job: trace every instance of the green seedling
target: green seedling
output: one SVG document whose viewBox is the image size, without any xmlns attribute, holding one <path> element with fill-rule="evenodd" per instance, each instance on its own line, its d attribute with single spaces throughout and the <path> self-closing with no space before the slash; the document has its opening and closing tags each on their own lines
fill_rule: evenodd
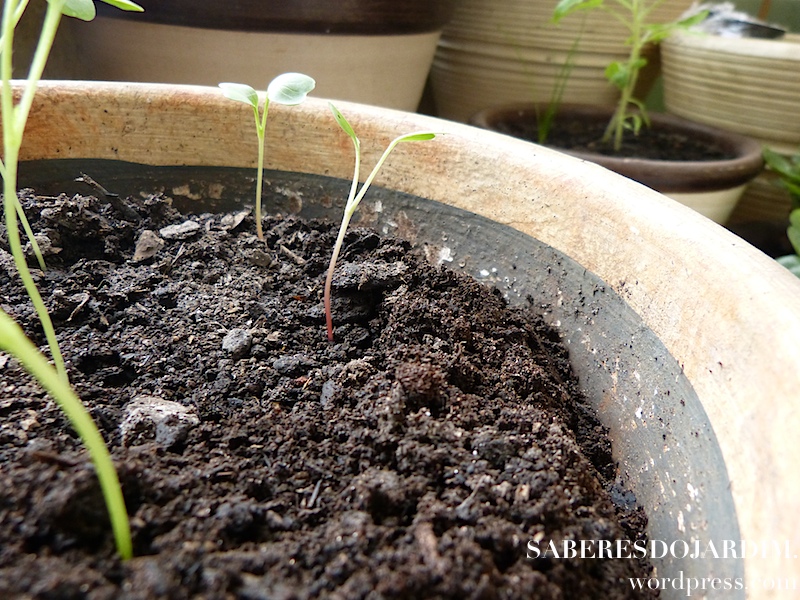
<svg viewBox="0 0 800 600">
<path fill-rule="evenodd" d="M 219 83 L 225 97 L 251 106 L 254 112 L 256 130 L 258 141 L 258 153 L 257 182 L 255 202 L 255 214 L 257 235 L 260 240 L 264 240 L 261 218 L 261 203 L 265 147 L 265 133 L 269 106 L 271 102 L 286 105 L 297 105 L 303 102 L 315 86 L 315 80 L 308 76 L 300 73 L 284 73 L 271 81 L 267 89 L 263 112 L 259 113 L 259 106 L 260 102 L 258 94 L 253 88 L 245 84 L 235 83 Z"/>
<path fill-rule="evenodd" d="M 124 559 L 132 558 L 132 545 L 127 513 L 118 477 L 108 450 L 102 437 L 90 415 L 69 384 L 65 383 L 45 357 L 27 337 L 17 323 L 0 308 L 0 349 L 15 357 L 55 400 L 61 409 L 67 416 L 92 458 L 107 508 L 119 555 Z"/>
<path fill-rule="evenodd" d="M 401 143 L 432 140 L 439 134 L 434 132 L 416 132 L 402 135 L 392 140 L 359 190 L 358 188 L 361 156 L 360 141 L 351 125 L 344 116 L 333 104 L 328 103 L 336 121 L 341 128 L 350 138 L 354 146 L 355 162 L 353 178 L 340 227 L 327 272 L 324 290 L 324 307 L 326 316 L 327 336 L 331 343 L 334 339 L 331 305 L 331 290 L 335 266 L 342 247 L 347 228 L 359 204 L 365 195 L 379 171 L 392 151 Z"/>
<path fill-rule="evenodd" d="M 792 207 L 789 217 L 789 225 L 787 229 L 787 235 L 795 253 L 777 258 L 778 262 L 800 278 L 800 150 L 793 156 L 788 158 L 768 148 L 764 148 L 763 157 L 768 167 L 779 176 L 779 184 L 789 192 Z"/>
<path fill-rule="evenodd" d="M 637 136 L 643 125 L 649 126 L 649 119 L 644 103 L 634 95 L 641 69 L 647 65 L 647 59 L 642 55 L 647 44 L 657 44 L 677 30 L 685 30 L 705 19 L 707 11 L 699 12 L 688 17 L 664 24 L 647 22 L 651 12 L 665 0 L 560 0 L 554 11 L 554 21 L 557 22 L 576 11 L 599 9 L 609 13 L 627 28 L 629 36 L 625 43 L 631 48 L 625 61 L 613 61 L 606 68 L 605 75 L 609 82 L 620 90 L 620 96 L 614 113 L 604 133 L 602 141 L 606 143 L 613 142 L 614 151 L 620 151 L 624 131 L 631 131 Z"/>
<path fill-rule="evenodd" d="M 3 8 L 0 41 L 0 72 L 2 79 L 0 94 L 3 134 L 3 157 L 0 161 L 0 173 L 3 179 L 3 203 L 8 242 L 16 268 L 41 322 L 53 358 L 54 368 L 5 312 L 0 311 L 0 347 L 19 359 L 23 365 L 57 401 L 68 417 L 86 446 L 94 462 L 106 502 L 119 555 L 125 560 L 133 555 L 128 519 L 118 479 L 104 442 L 82 403 L 71 389 L 63 359 L 51 320 L 25 260 L 19 228 L 21 222 L 43 270 L 45 265 L 17 195 L 18 165 L 24 131 L 36 91 L 63 15 L 89 21 L 95 17 L 96 11 L 93 0 L 48 0 L 45 16 L 27 78 L 23 82 L 21 96 L 15 101 L 11 83 L 13 73 L 12 56 L 15 29 L 28 5 L 28 0 L 5 0 Z M 128 0 L 102 0 L 108 4 L 127 11 L 143 11 L 141 7 Z"/>
</svg>

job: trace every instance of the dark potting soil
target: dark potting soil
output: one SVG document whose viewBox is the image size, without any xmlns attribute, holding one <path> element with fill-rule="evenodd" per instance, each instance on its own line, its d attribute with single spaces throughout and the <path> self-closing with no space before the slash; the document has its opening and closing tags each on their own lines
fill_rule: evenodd
<svg viewBox="0 0 800 600">
<path fill-rule="evenodd" d="M 290 217 L 265 219 L 266 244 L 256 239 L 250 215 L 180 215 L 160 194 L 110 205 L 93 197 L 37 197 L 24 193 L 24 206 L 51 268 L 36 278 L 58 331 L 72 382 L 107 440 L 118 469 L 131 520 L 136 558 L 123 563 L 117 559 L 99 486 L 85 450 L 61 411 L 11 358 L 0 353 L 0 598 L 118 599 L 185 598 L 636 598 L 628 578 L 649 576 L 650 565 L 635 559 L 527 558 L 527 544 L 534 539 L 542 549 L 565 540 L 643 540 L 646 517 L 616 479 L 608 438 L 579 392 L 559 337 L 529 309 L 509 308 L 499 293 L 465 276 L 429 264 L 405 242 L 358 228 L 349 232 L 334 282 L 335 344 L 326 340 L 321 294 L 335 231 L 329 224 Z M 5 249 L 0 252 L 2 305 L 42 347 L 43 337 Z"/>
<path fill-rule="evenodd" d="M 625 133 L 620 150 L 614 150 L 612 142 L 601 142 L 607 123 L 572 122 L 564 120 L 556 122 L 549 134 L 545 144 L 550 147 L 568 151 L 587 152 L 614 157 L 629 157 L 642 159 L 672 161 L 711 161 L 735 158 L 731 153 L 706 141 L 697 139 L 675 131 L 643 126 L 637 136 L 630 132 Z M 534 142 L 538 142 L 538 132 L 536 123 L 532 120 L 519 120 L 497 123 L 496 127 L 500 132 Z"/>
</svg>

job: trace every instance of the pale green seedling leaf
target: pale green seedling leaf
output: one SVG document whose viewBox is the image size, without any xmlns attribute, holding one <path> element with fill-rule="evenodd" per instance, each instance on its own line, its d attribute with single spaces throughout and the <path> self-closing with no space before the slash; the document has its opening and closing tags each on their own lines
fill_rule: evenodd
<svg viewBox="0 0 800 600">
<path fill-rule="evenodd" d="M 638 114 L 629 114 L 626 118 L 623 124 L 623 127 L 628 130 L 633 132 L 636 135 L 638 135 L 641 129 L 642 123 L 642 117 Z"/>
<path fill-rule="evenodd" d="M 144 8 L 134 2 L 127 0 L 100 0 L 104 3 L 117 8 L 125 11 L 136 12 L 143 12 Z"/>
<path fill-rule="evenodd" d="M 708 11 L 701 11 L 701 12 L 691 15 L 683 19 L 664 24 L 654 24 L 647 26 L 647 32 L 645 37 L 645 41 L 651 43 L 658 43 L 670 36 L 673 32 L 681 30 L 686 30 L 704 21 L 708 15 Z"/>
<path fill-rule="evenodd" d="M 800 182 L 794 182 L 786 180 L 782 180 L 781 183 L 785 189 L 789 192 L 792 197 L 794 202 L 800 202 Z"/>
<path fill-rule="evenodd" d="M 286 105 L 296 105 L 302 103 L 315 86 L 315 80 L 307 75 L 300 73 L 285 73 L 278 76 L 271 81 L 267 89 L 267 96 L 270 102 Z"/>
<path fill-rule="evenodd" d="M 72 17 L 85 21 L 92 21 L 96 15 L 96 9 L 93 0 L 66 0 L 61 10 L 65 16 Z"/>
<path fill-rule="evenodd" d="M 769 148 L 765 147 L 762 153 L 764 159 L 768 167 L 779 175 L 779 184 L 790 193 L 793 208 L 800 208 L 800 151 L 790 159 L 774 151 Z"/>
<path fill-rule="evenodd" d="M 764 148 L 762 153 L 765 161 L 769 167 L 787 179 L 800 183 L 800 165 L 797 161 L 798 156 L 792 157 L 791 161 L 784 156 L 768 148 Z"/>
<path fill-rule="evenodd" d="M 358 138 L 354 130 L 350 124 L 341 112 L 333 104 L 329 102 L 329 107 L 332 112 L 334 116 L 335 120 L 342 130 L 353 140 L 357 142 Z"/>
<path fill-rule="evenodd" d="M 223 93 L 224 96 L 232 100 L 241 102 L 257 108 L 259 102 L 257 93 L 255 89 L 248 85 L 239 83 L 224 82 L 218 84 Z"/>
<path fill-rule="evenodd" d="M 413 133 L 402 136 L 398 141 L 403 142 L 426 141 L 434 139 L 439 134 L 432 132 L 420 132 L 418 133 Z"/>
<path fill-rule="evenodd" d="M 642 121 L 645 126 L 649 128 L 651 124 L 648 111 L 646 107 L 645 103 L 640 100 L 635 98 L 631 98 L 630 101 L 633 104 L 638 108 Z"/>
<path fill-rule="evenodd" d="M 695 14 L 679 20 L 675 22 L 676 27 L 683 28 L 689 28 L 699 24 L 703 22 L 707 18 L 709 14 L 709 10 L 704 10 Z"/>
<path fill-rule="evenodd" d="M 414 132 L 399 136 L 391 141 L 367 178 L 357 193 L 360 167 L 360 143 L 354 130 L 345 117 L 333 104 L 329 102 L 329 107 L 338 125 L 353 141 L 355 151 L 354 174 L 338 234 L 329 265 L 324 286 L 323 300 L 326 319 L 327 336 L 329 341 L 333 343 L 334 337 L 331 304 L 331 289 L 334 270 L 344 239 L 348 225 L 360 202 L 370 187 L 378 172 L 396 146 L 403 142 L 424 141 L 434 139 L 438 134 L 430 131 Z"/>
</svg>

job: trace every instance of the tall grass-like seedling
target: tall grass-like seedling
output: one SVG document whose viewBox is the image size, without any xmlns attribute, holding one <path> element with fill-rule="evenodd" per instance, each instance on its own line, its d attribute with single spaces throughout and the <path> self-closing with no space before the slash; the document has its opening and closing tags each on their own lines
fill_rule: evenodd
<svg viewBox="0 0 800 600">
<path fill-rule="evenodd" d="M 350 137 L 354 146 L 355 162 L 353 179 L 344 211 L 343 217 L 328 268 L 324 290 L 324 307 L 326 316 L 327 336 L 331 343 L 334 339 L 331 305 L 331 289 L 335 267 L 349 223 L 357 208 L 373 181 L 378 172 L 385 162 L 389 155 L 400 143 L 407 142 L 425 141 L 433 139 L 439 134 L 432 132 L 418 132 L 402 135 L 392 140 L 359 190 L 358 188 L 361 156 L 360 141 L 351 125 L 344 116 L 333 104 L 328 103 L 336 121 L 345 133 Z"/>
<path fill-rule="evenodd" d="M 601 9 L 609 13 L 627 28 L 629 35 L 626 42 L 630 49 L 627 60 L 610 62 L 605 71 L 605 75 L 609 82 L 620 90 L 620 97 L 615 111 L 602 138 L 603 143 L 613 142 L 613 149 L 620 151 L 624 131 L 629 130 L 638 135 L 643 124 L 649 127 L 649 119 L 643 102 L 635 97 L 634 93 L 641 69 L 647 65 L 647 59 L 642 55 L 647 44 L 657 44 L 676 30 L 687 29 L 705 19 L 707 12 L 701 12 L 688 17 L 664 24 L 647 22 L 653 10 L 666 0 L 560 0 L 554 11 L 554 21 L 556 22 L 578 10 Z"/>
<path fill-rule="evenodd" d="M 0 47 L 0 71 L 2 75 L 2 88 L 0 92 L 3 132 L 3 157 L 0 163 L 0 174 L 3 178 L 4 212 L 8 241 L 15 265 L 42 324 L 55 366 L 51 366 L 47 360 L 24 334 L 21 329 L 4 311 L 0 310 L 0 348 L 14 356 L 41 384 L 53 397 L 67 416 L 91 455 L 106 503 L 119 555 L 125 560 L 133 555 L 128 518 L 118 478 L 106 445 L 90 415 L 70 386 L 51 320 L 26 263 L 19 228 L 20 221 L 43 269 L 44 264 L 17 195 L 18 160 L 27 119 L 62 16 L 68 16 L 90 21 L 95 17 L 94 0 L 48 0 L 44 21 L 27 78 L 24 82 L 21 96 L 16 102 L 11 85 L 13 41 L 16 27 L 28 4 L 28 0 L 6 0 L 3 8 Z M 108 4 L 127 11 L 143 11 L 141 7 L 128 0 L 101 0 Z"/>
<path fill-rule="evenodd" d="M 536 103 L 537 140 L 540 145 L 545 145 L 554 125 L 557 113 L 562 101 L 571 74 L 575 66 L 580 43 L 586 27 L 586 16 L 584 16 L 579 33 L 568 51 L 565 62 L 559 67 L 549 101 L 542 112 Z"/>
<path fill-rule="evenodd" d="M 258 139 L 258 153 L 257 182 L 255 202 L 255 216 L 258 239 L 263 240 L 261 201 L 265 147 L 265 133 L 269 106 L 271 102 L 287 105 L 297 105 L 303 102 L 315 86 L 315 80 L 308 76 L 300 73 L 284 73 L 271 81 L 267 89 L 263 112 L 259 112 L 259 97 L 257 92 L 251 87 L 245 84 L 235 83 L 219 83 L 225 97 L 251 106 L 254 112 L 256 131 Z"/>
</svg>

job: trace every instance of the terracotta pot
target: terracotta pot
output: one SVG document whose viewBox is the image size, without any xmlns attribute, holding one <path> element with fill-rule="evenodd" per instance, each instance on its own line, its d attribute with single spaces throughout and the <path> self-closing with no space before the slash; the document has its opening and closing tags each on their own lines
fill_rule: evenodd
<svg viewBox="0 0 800 600">
<path fill-rule="evenodd" d="M 575 40 L 581 38 L 576 51 L 571 58 L 574 66 L 566 85 L 563 98 L 564 102 L 588 102 L 600 104 L 615 104 L 619 91 L 607 82 L 603 71 L 609 63 L 627 57 L 625 41 L 630 35 L 625 26 L 604 11 L 580 12 L 567 16 L 556 26 L 551 20 L 558 0 L 461 0 L 456 7 L 452 19 L 444 29 L 431 71 L 432 86 L 439 116 L 465 122 L 477 111 L 493 105 L 517 102 L 549 102 L 563 65 L 568 62 Z M 676 18 L 691 5 L 691 0 L 660 2 L 653 8 L 652 19 L 657 22 L 667 22 Z M 652 63 L 642 71 L 639 95 L 643 98 L 659 71 L 657 52 L 652 47 L 647 54 Z"/>
<path fill-rule="evenodd" d="M 664 100 L 667 112 L 752 137 L 767 146 L 788 156 L 794 154 L 800 144 L 800 79 L 792 74 L 800 73 L 800 34 L 790 34 L 778 39 L 742 39 L 695 33 L 670 36 L 663 44 Z M 735 217 L 738 222 L 757 219 L 785 219 L 791 204 L 788 194 L 773 186 L 765 173 L 745 192 L 741 209 Z"/>
<path fill-rule="evenodd" d="M 789 34 L 779 39 L 742 39 L 695 33 L 673 35 L 663 42 L 664 100 L 667 111 L 680 116 L 750 136 L 778 151 L 792 154 L 800 145 L 800 79 L 790 76 L 800 70 L 800 34 Z"/>
<path fill-rule="evenodd" d="M 346 5 L 320 0 L 295 0 L 280 2 L 249 1 L 232 3 L 144 0 L 145 13 L 126 13 L 103 5 L 98 7 L 98 18 L 88 24 L 69 18 L 65 33 L 77 49 L 81 68 L 80 79 L 164 82 L 215 85 L 222 81 L 244 82 L 262 90 L 275 75 L 290 71 L 304 72 L 315 78 L 319 95 L 414 111 L 419 104 L 440 33 L 452 10 L 453 0 L 390 2 L 386 0 L 354 0 Z"/>
<path fill-rule="evenodd" d="M 373 164 L 391 137 L 414 130 L 431 129 L 448 133 L 433 142 L 398 149 L 376 182 L 378 197 L 367 198 L 361 212 L 367 222 L 425 247 L 433 259 L 498 286 L 511 302 L 525 302 L 529 294 L 562 336 L 586 392 L 610 432 L 620 472 L 648 513 L 650 538 L 677 545 L 678 551 L 656 559 L 659 577 L 741 577 L 749 598 L 767 598 L 762 581 L 800 578 L 800 564 L 789 556 L 706 558 L 682 557 L 681 544 L 733 541 L 787 541 L 795 551 L 800 548 L 800 534 L 795 523 L 800 507 L 800 374 L 796 367 L 796 347 L 800 334 L 800 280 L 723 228 L 645 187 L 594 164 L 492 132 L 417 115 L 342 102 L 340 106 L 361 137 L 365 164 Z M 198 165 L 253 168 L 256 152 L 250 112 L 210 88 L 129 84 L 44 82 L 33 108 L 22 159 L 113 159 L 153 165 Z M 353 166 L 348 141 L 333 122 L 325 102 L 316 99 L 295 108 L 275 106 L 268 129 L 267 167 L 285 178 L 295 172 L 318 178 L 349 178 Z M 331 209 L 328 195 L 321 205 L 297 196 L 277 210 L 318 212 Z M 684 591 L 667 591 L 664 597 L 683 597 Z M 46 166 L 26 166 L 42 175 Z M 215 196 L 227 191 L 214 186 Z"/>
<path fill-rule="evenodd" d="M 651 113 L 650 117 L 652 129 L 677 132 L 687 137 L 714 145 L 736 157 L 729 160 L 702 161 L 661 161 L 622 157 L 612 157 L 587 151 L 567 150 L 569 154 L 596 163 L 648 186 L 690 207 L 719 223 L 726 222 L 746 186 L 763 168 L 760 144 L 748 138 L 666 114 Z M 519 104 L 486 109 L 473 116 L 471 123 L 483 128 L 505 132 L 516 123 L 536 124 L 538 112 L 546 110 L 545 105 Z M 560 122 L 595 124 L 609 123 L 614 107 L 563 104 L 558 111 L 554 127 Z"/>
</svg>

